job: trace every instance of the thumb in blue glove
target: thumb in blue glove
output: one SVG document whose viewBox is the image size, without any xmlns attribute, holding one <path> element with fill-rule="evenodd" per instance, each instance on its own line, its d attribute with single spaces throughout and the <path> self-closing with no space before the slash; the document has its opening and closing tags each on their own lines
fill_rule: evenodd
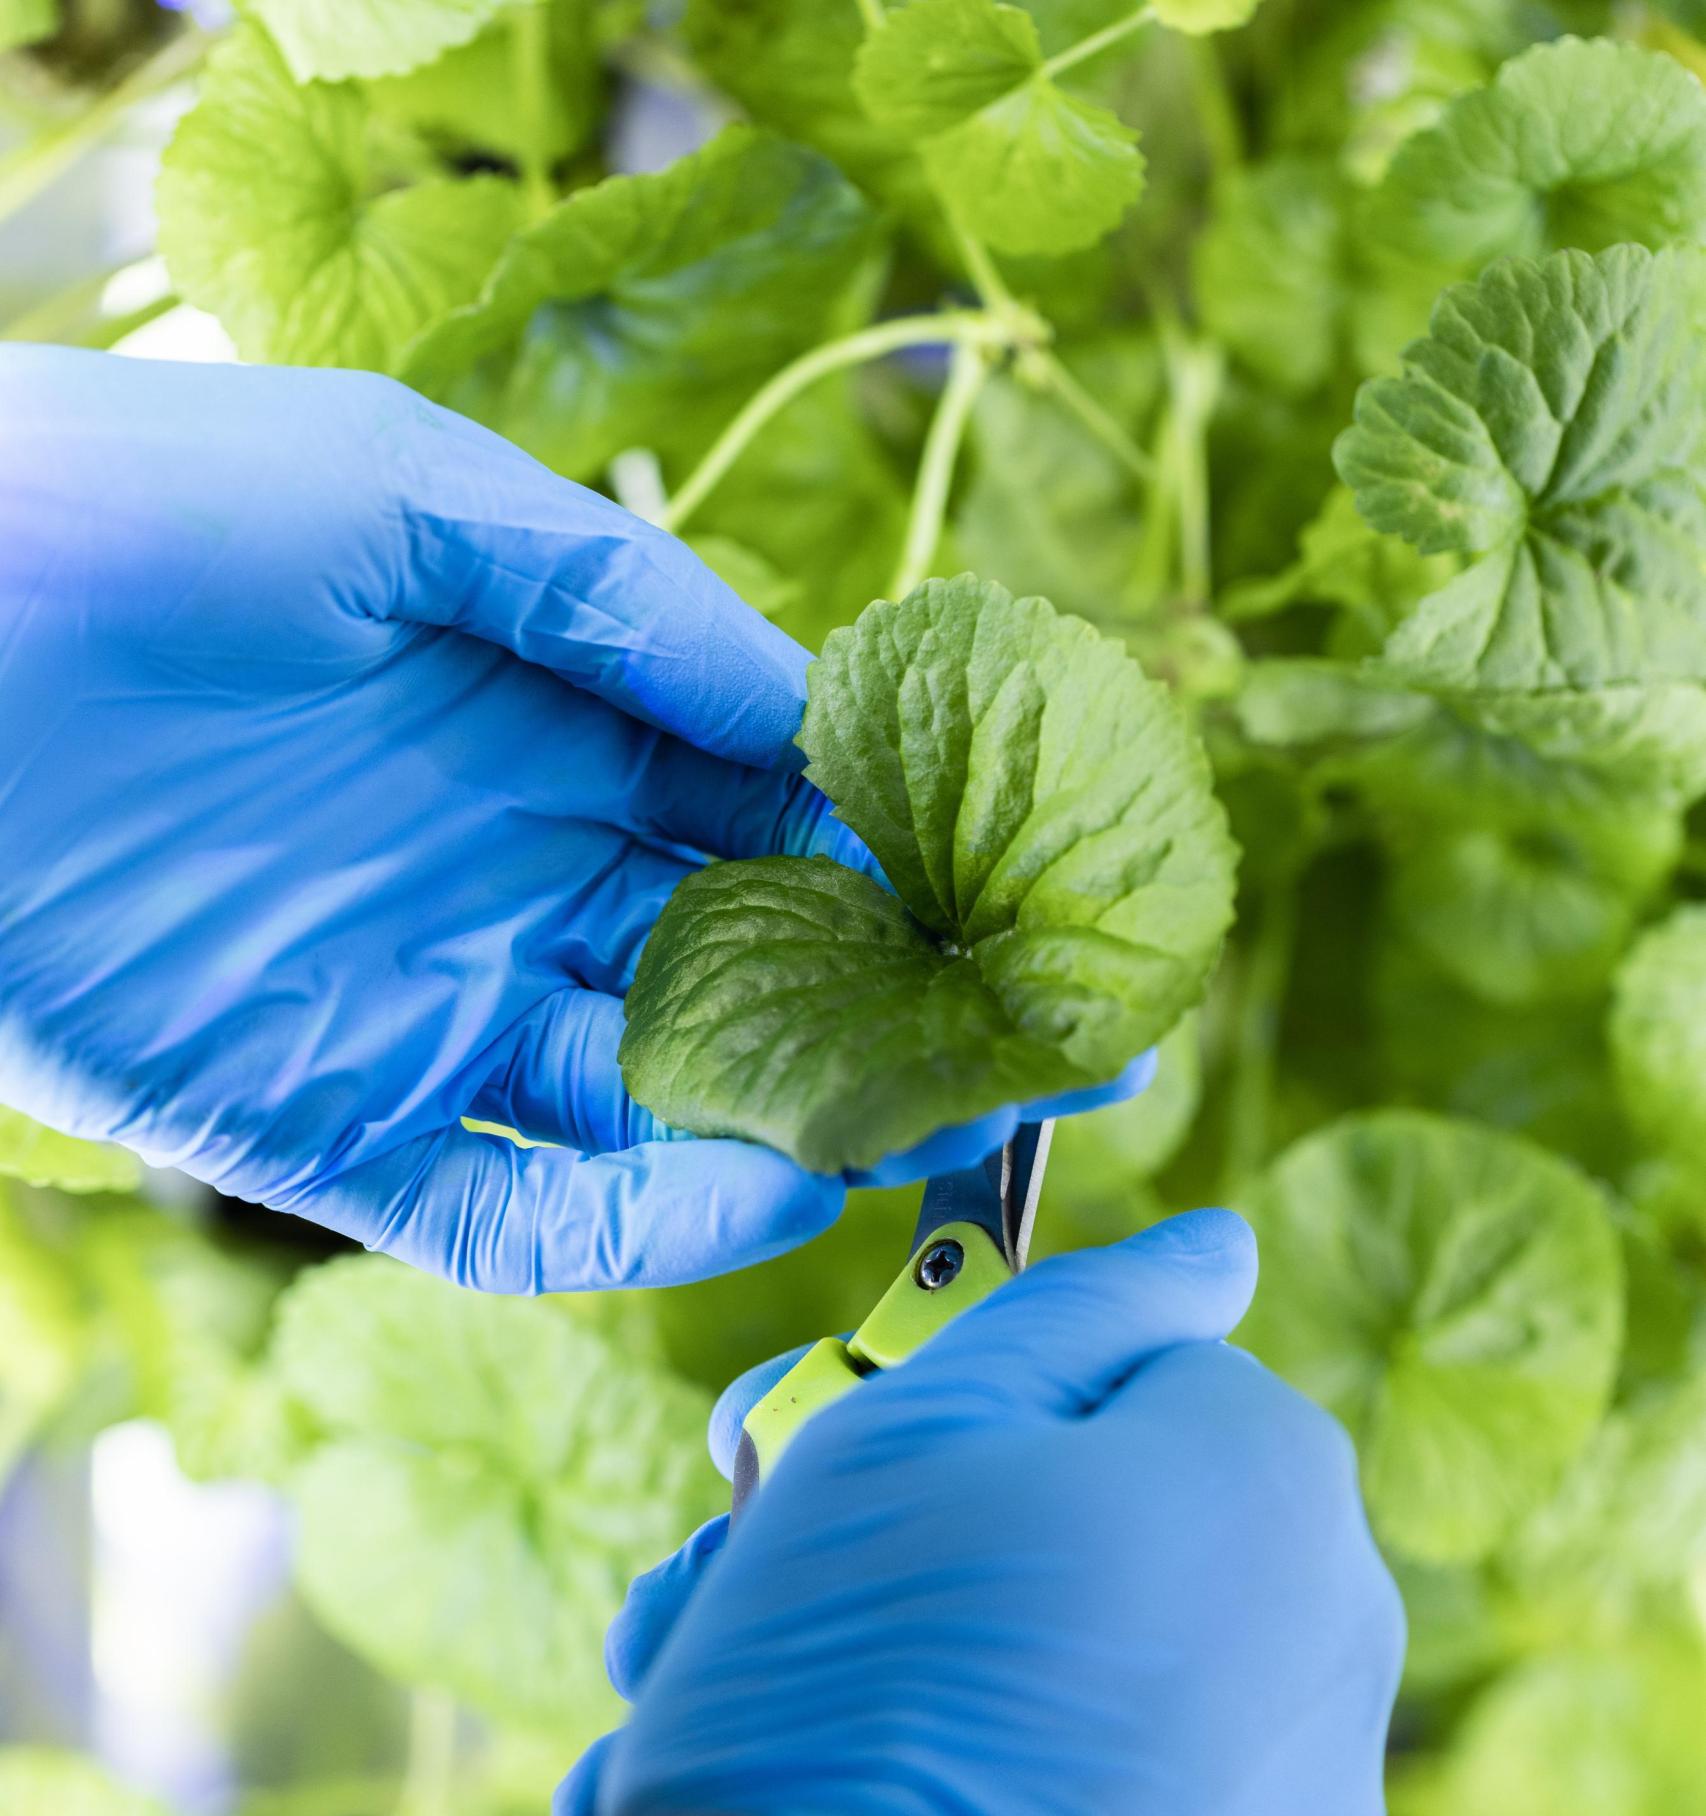
<svg viewBox="0 0 1706 1816">
<path fill-rule="evenodd" d="M 1255 1281 L 1254 1245 L 1243 1221 L 1221 1211 L 1174 1219 L 1116 1247 L 1046 1261 L 961 1318 L 900 1369 L 869 1381 L 810 1423 L 783 1457 L 733 1538 L 715 1521 L 633 1589 L 606 1647 L 614 1683 L 637 1704 L 629 1726 L 594 1747 L 559 1792 L 556 1816 L 807 1811 L 829 1816 L 1116 1812 L 1140 1816 L 1378 1816 L 1385 1735 L 1404 1648 L 1401 1604 L 1366 1529 L 1350 1446 L 1335 1423 L 1222 1338 L 1244 1313 Z M 713 1442 L 726 1464 L 741 1415 L 788 1363 L 785 1357 L 742 1379 L 717 1411 Z"/>
</svg>

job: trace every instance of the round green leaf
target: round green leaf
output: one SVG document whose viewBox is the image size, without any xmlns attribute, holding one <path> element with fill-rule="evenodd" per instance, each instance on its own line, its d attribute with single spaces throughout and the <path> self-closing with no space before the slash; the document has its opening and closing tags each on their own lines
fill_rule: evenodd
<svg viewBox="0 0 1706 1816">
<path fill-rule="evenodd" d="M 1706 904 L 1682 907 L 1637 942 L 1618 974 L 1611 1028 L 1613 1051 L 1622 1097 L 1631 1119 L 1657 1147 L 1706 1164 Z"/>
<path fill-rule="evenodd" d="M 1700 478 L 1702 342 L 1695 325 L 1701 268 L 1698 254 L 1652 253 L 1626 245 L 1593 257 L 1575 252 L 1501 262 L 1474 284 L 1453 288 L 1436 305 L 1428 337 L 1409 348 L 1402 377 L 1373 380 L 1358 395 L 1355 426 L 1337 443 L 1336 463 L 1367 521 L 1428 553 L 1454 551 L 1482 558 L 1422 604 L 1387 644 L 1387 660 L 1417 684 L 1476 692 L 1584 690 L 1622 684 L 1706 679 L 1706 485 Z"/>
<path fill-rule="evenodd" d="M 156 193 L 160 246 L 179 294 L 218 317 L 246 359 L 394 371 L 407 344 L 452 308 L 470 301 L 521 218 L 514 185 L 493 177 L 429 181 L 373 194 L 366 149 L 367 101 L 351 86 L 294 83 L 277 50 L 257 27 L 243 26 L 215 49 L 195 106 L 183 117 L 163 158 Z"/>
<path fill-rule="evenodd" d="M 510 0 L 248 0 L 248 9 L 268 28 L 298 82 L 395 75 L 431 61 L 453 47 L 468 43 Z"/>
<path fill-rule="evenodd" d="M 648 940 L 629 996 L 621 1062 L 631 1092 L 673 1125 L 764 1140 L 824 1173 L 865 1165 L 1001 1104 L 1110 1078 L 1198 1001 L 1231 914 L 1233 851 L 1200 747 L 1164 686 L 1147 680 L 1122 646 L 1050 607 L 965 575 L 868 608 L 855 626 L 832 634 L 808 676 L 809 701 L 800 739 L 815 779 L 880 859 L 899 896 L 822 858 L 721 863 L 682 882 Z"/>
<path fill-rule="evenodd" d="M 918 141 L 931 180 L 969 230 L 1001 252 L 1056 256 L 1092 244 L 1111 230 L 1142 191 L 1144 167 L 1135 132 L 1106 109 L 1064 91 L 1045 74 L 1037 26 L 1025 11 L 990 0 L 912 0 L 870 34 L 858 58 L 853 86 L 871 119 L 906 140 Z"/>
<path fill-rule="evenodd" d="M 1469 1560 L 1488 1553 L 1552 1488 L 1601 1418 L 1617 1367 L 1622 1307 L 1620 1256 L 1608 1209 L 1598 1189 L 1575 1168 L 1522 1139 L 1469 1124 L 1409 1112 L 1383 1111 L 1344 1119 L 1286 1151 L 1252 1191 L 1250 1209 L 1262 1248 L 1263 1282 L 1239 1340 L 1346 1423 L 1358 1444 L 1365 1492 L 1377 1532 L 1396 1549 L 1429 1561 Z"/>
<path fill-rule="evenodd" d="M 726 1493 L 704 1455 L 703 1430 L 710 1400 L 626 1342 L 605 1335 L 594 1308 L 474 1295 L 379 1259 L 357 1258 L 314 1270 L 284 1298 L 275 1357 L 284 1384 L 325 1437 L 292 1481 L 301 1519 L 299 1570 L 306 1597 L 329 1629 L 383 1669 L 405 1681 L 443 1685 L 502 1722 L 552 1726 L 585 1741 L 617 1713 L 601 1671 L 602 1634 L 631 1580 L 722 1504 Z"/>
<path fill-rule="evenodd" d="M 1153 12 L 1160 22 L 1174 30 L 1199 35 L 1238 28 L 1247 23 L 1256 12 L 1261 0 L 1154 0 Z"/>
<path fill-rule="evenodd" d="M 1653 247 L 1706 240 L 1706 89 L 1673 58 L 1632 44 L 1568 39 L 1538 46 L 1502 65 L 1491 84 L 1454 99 L 1437 123 L 1401 146 L 1374 201 L 1372 215 L 1384 241 L 1442 268 L 1442 277 L 1470 276 L 1500 254 L 1538 254 L 1569 246 L 1592 254 L 1623 242 Z"/>
<path fill-rule="evenodd" d="M 479 298 L 424 333 L 402 368 L 407 381 L 492 426 L 565 474 L 589 477 L 627 446 L 674 449 L 701 440 L 789 357 L 821 339 L 874 242 L 871 209 L 827 161 L 812 152 L 740 126 L 661 172 L 611 179 L 575 193 L 511 241 Z"/>
</svg>

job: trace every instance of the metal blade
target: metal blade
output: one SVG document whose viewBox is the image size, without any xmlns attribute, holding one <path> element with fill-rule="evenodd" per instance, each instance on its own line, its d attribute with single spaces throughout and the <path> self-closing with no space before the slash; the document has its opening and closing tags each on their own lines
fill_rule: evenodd
<svg viewBox="0 0 1706 1816">
<path fill-rule="evenodd" d="M 1025 1265 L 1053 1127 L 1053 1121 L 1022 1125 L 1010 1142 L 992 1152 L 971 1169 L 932 1177 L 926 1184 L 913 1243 L 914 1254 L 941 1226 L 964 1221 L 983 1227 L 1016 1273 Z"/>
</svg>

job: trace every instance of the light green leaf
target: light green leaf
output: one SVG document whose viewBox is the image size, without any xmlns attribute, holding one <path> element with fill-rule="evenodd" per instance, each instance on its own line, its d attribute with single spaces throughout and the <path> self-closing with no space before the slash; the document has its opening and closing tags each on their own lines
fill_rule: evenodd
<svg viewBox="0 0 1706 1816">
<path fill-rule="evenodd" d="M 1153 10 L 1160 22 L 1174 30 L 1194 34 L 1204 34 L 1238 28 L 1247 23 L 1256 12 L 1261 0 L 1154 0 Z"/>
<path fill-rule="evenodd" d="M 900 897 L 823 860 L 774 859 L 716 866 L 682 883 L 649 940 L 628 1000 L 623 1068 L 633 1094 L 679 1127 L 765 1139 L 821 1172 L 863 1165 L 1003 1103 L 1109 1077 L 1170 1028 L 1199 997 L 1229 917 L 1233 854 L 1200 750 L 1167 691 L 1091 627 L 969 575 L 871 606 L 852 629 L 833 634 L 808 675 L 809 702 L 800 738 L 814 779 L 880 858 Z"/>
<path fill-rule="evenodd" d="M 1625 1108 L 1633 1123 L 1660 1149 L 1706 1165 L 1706 905 L 1682 906 L 1635 945 L 1618 974 L 1611 1026 L 1612 1047 Z"/>
<path fill-rule="evenodd" d="M 467 43 L 504 8 L 508 0 L 247 0 L 247 9 L 260 19 L 277 43 L 293 76 L 300 83 L 395 75 L 431 61 L 450 48 Z"/>
<path fill-rule="evenodd" d="M 1453 100 L 1436 125 L 1407 140 L 1395 157 L 1369 211 L 1381 239 L 1439 269 L 1440 281 L 1473 275 L 1503 253 L 1535 255 L 1566 247 L 1593 253 L 1624 242 L 1658 248 L 1706 240 L 1706 89 L 1671 57 L 1630 44 L 1569 39 L 1537 46 L 1504 64 L 1490 84 Z"/>
<path fill-rule="evenodd" d="M 278 53 L 258 29 L 242 26 L 213 52 L 197 104 L 185 115 L 163 157 L 156 193 L 160 245 L 178 293 L 219 317 L 245 359 L 394 370 L 405 345 L 445 313 L 473 297 L 520 218 L 514 186 L 494 177 L 428 181 L 375 194 L 365 143 L 367 104 L 353 87 L 293 83 Z"/>
<path fill-rule="evenodd" d="M 79 1280 L 62 1247 L 46 1242 L 0 1183 L 0 1366 L 0 1486 L 40 1423 L 73 1386 L 87 1353 L 89 1330 Z"/>
<path fill-rule="evenodd" d="M 10 1816 L 168 1816 L 165 1806 L 140 1792 L 121 1786 L 92 1760 L 73 1753 L 45 1747 L 0 1746 L 0 1807 Z"/>
<path fill-rule="evenodd" d="M 1162 1170 L 1177 1154 L 1198 1114 L 1202 1087 L 1201 1032 L 1198 1015 L 1192 1011 L 1158 1046 L 1156 1078 L 1146 1090 L 1127 1101 L 1061 1120 L 1055 1131 L 1049 1156 L 1048 1187 L 1050 1198 L 1070 1215 L 1081 1215 L 1087 1205 L 1138 1199 L 1138 1186 Z"/>
<path fill-rule="evenodd" d="M 1334 372 L 1342 353 L 1347 295 L 1343 185 L 1332 162 L 1324 159 L 1285 157 L 1235 171 L 1220 186 L 1210 221 L 1194 247 L 1195 290 L 1205 325 L 1260 377 L 1281 390 L 1299 395 L 1316 389 Z"/>
<path fill-rule="evenodd" d="M 856 62 L 854 89 L 873 120 L 903 138 L 919 142 L 930 178 L 970 231 L 1001 252 L 1058 255 L 1092 244 L 1112 229 L 1141 192 L 1144 167 L 1135 132 L 1105 108 L 1065 92 L 1045 74 L 1036 24 L 1024 11 L 989 0 L 913 0 L 870 35 Z"/>
<path fill-rule="evenodd" d="M 0 0 L 0 53 L 36 43 L 53 35 L 59 28 L 61 20 L 60 0 Z"/>
<path fill-rule="evenodd" d="M 1619 1248 L 1606 1203 L 1584 1174 L 1529 1142 L 1475 1126 L 1400 1110 L 1346 1118 L 1281 1155 L 1251 1194 L 1252 1218 L 1262 1243 L 1264 1280 L 1239 1340 L 1344 1421 L 1358 1444 L 1365 1493 L 1376 1529 L 1393 1547 L 1427 1561 L 1469 1560 L 1486 1553 L 1547 1494 L 1591 1434 L 1605 1407 L 1616 1369 L 1622 1308 Z"/>
<path fill-rule="evenodd" d="M 50 1129 L 13 1110 L 0 1106 L 0 1177 L 12 1177 L 30 1184 L 81 1193 L 133 1191 L 140 1182 L 142 1168 L 137 1157 L 121 1147 L 74 1138 Z"/>
<path fill-rule="evenodd" d="M 1355 427 L 1339 440 L 1336 463 L 1371 525 L 1402 535 L 1422 552 L 1459 551 L 1482 559 L 1421 606 L 1388 643 L 1387 660 L 1421 685 L 1481 692 L 1591 689 L 1622 683 L 1706 679 L 1706 489 L 1696 471 L 1706 418 L 1701 401 L 1703 343 L 1696 329 L 1700 268 L 1691 255 L 1619 247 L 1594 257 L 1567 251 L 1537 262 L 1513 259 L 1445 295 L 1435 310 L 1429 336 L 1408 350 L 1403 377 L 1372 381 L 1358 396 Z"/>
<path fill-rule="evenodd" d="M 1437 1802 L 1422 1805 L 1425 1816 L 1647 1816 L 1706 1816 L 1706 1780 L 1702 1779 L 1700 1713 L 1706 1702 L 1706 1665 L 1697 1640 L 1649 1631 L 1624 1647 L 1562 1648 L 1503 1677 L 1473 1706 L 1454 1746 Z"/>
<path fill-rule="evenodd" d="M 1578 827 L 1564 821 L 1519 829 L 1445 823 L 1422 827 L 1394 826 L 1390 902 L 1394 923 L 1457 983 L 1487 1001 L 1511 1006 L 1595 996 L 1606 987 L 1644 906 L 1670 872 L 1680 847 L 1680 827 L 1675 815 L 1662 809 L 1639 811 L 1632 806 L 1620 817 Z"/>
<path fill-rule="evenodd" d="M 556 1302 L 504 1299 L 468 1293 L 382 1259 L 338 1260 L 307 1275 L 282 1301 L 275 1356 L 283 1382 L 326 1437 L 293 1481 L 301 1522 L 299 1569 L 305 1595 L 327 1627 L 380 1667 L 406 1681 L 443 1685 L 504 1723 L 568 1726 L 581 1735 L 616 1712 L 601 1671 L 602 1633 L 632 1578 L 718 1508 L 726 1493 L 703 1453 L 709 1397 L 603 1334 L 595 1315 Z"/>
<path fill-rule="evenodd" d="M 825 160 L 799 148 L 738 126 L 660 173 L 612 178 L 575 194 L 510 242 L 479 299 L 426 332 L 403 366 L 407 380 L 496 428 L 565 474 L 590 477 L 623 447 L 696 444 L 790 356 L 817 342 L 874 242 L 871 211 Z"/>
</svg>

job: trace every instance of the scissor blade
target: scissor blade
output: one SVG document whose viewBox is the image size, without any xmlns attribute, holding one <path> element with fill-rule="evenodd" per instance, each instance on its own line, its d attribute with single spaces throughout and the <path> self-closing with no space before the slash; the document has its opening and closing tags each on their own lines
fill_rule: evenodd
<svg viewBox="0 0 1706 1816">
<path fill-rule="evenodd" d="M 932 1177 L 926 1184 L 913 1244 L 914 1253 L 939 1229 L 951 1223 L 968 1222 L 984 1228 L 1016 1272 L 1025 1265 L 1053 1125 L 1052 1121 L 1022 1125 L 1011 1141 L 994 1150 L 974 1167 Z"/>
</svg>

